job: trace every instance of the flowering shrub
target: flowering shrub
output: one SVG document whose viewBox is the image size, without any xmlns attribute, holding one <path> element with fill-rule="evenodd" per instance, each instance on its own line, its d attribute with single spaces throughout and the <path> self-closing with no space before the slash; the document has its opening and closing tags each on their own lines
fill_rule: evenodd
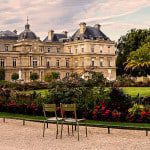
<svg viewBox="0 0 150 150">
<path fill-rule="evenodd" d="M 50 93 L 43 97 L 35 92 L 31 94 L 22 94 L 10 91 L 10 90 L 0 88 L 0 112 L 5 112 L 18 113 L 32 115 L 43 115 L 42 103 L 56 103 L 57 107 L 58 116 L 60 116 L 60 110 L 59 103 L 77 103 L 77 113 L 78 117 L 84 117 L 88 119 L 100 120 L 107 121 L 121 121 L 144 122 L 150 122 L 150 111 L 149 98 L 144 98 L 140 99 L 137 97 L 135 101 L 130 97 L 126 95 L 120 90 L 116 88 L 111 89 L 106 91 L 103 86 L 101 87 L 95 87 L 95 82 L 93 89 L 90 81 L 87 85 L 87 82 L 85 87 L 83 80 L 76 82 L 79 80 L 72 80 L 63 82 L 62 81 L 55 85 L 50 85 L 53 86 Z"/>
<path fill-rule="evenodd" d="M 145 106 L 140 104 L 134 104 L 133 107 L 129 108 L 128 112 L 129 110 L 129 116 L 128 117 L 129 121 L 136 122 L 150 122 L 150 107 L 149 106 Z"/>
<path fill-rule="evenodd" d="M 99 101 L 98 105 L 96 105 L 92 113 L 93 115 L 93 119 L 97 120 L 101 120 L 114 121 L 119 121 L 120 117 L 120 115 L 121 113 L 116 110 L 110 110 L 112 109 L 108 107 L 110 102 L 111 102 L 111 101 L 110 97 L 105 95 L 103 98 L 104 99 L 99 99 Z"/>
</svg>

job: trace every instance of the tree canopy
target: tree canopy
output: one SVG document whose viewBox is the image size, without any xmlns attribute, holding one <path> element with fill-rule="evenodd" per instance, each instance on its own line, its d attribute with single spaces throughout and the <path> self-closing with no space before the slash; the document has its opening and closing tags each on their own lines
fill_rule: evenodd
<svg viewBox="0 0 150 150">
<path fill-rule="evenodd" d="M 59 72 L 53 72 L 46 74 L 45 79 L 46 82 L 50 82 L 59 78 L 60 74 Z"/>
<path fill-rule="evenodd" d="M 38 79 L 39 79 L 39 75 L 36 73 L 31 73 L 30 78 L 33 82 L 34 81 Z"/>
<path fill-rule="evenodd" d="M 15 81 L 19 78 L 19 74 L 17 73 L 13 73 L 11 77 L 11 79 Z"/>
<path fill-rule="evenodd" d="M 117 50 L 117 59 L 116 63 L 117 67 L 117 75 L 123 75 L 125 72 L 125 66 L 126 66 L 125 62 L 127 61 L 127 57 L 129 56 L 130 52 L 135 51 L 138 49 L 144 44 L 148 42 L 150 42 L 150 29 L 133 29 L 130 31 L 125 35 L 121 36 L 119 40 L 118 39 Z M 129 71 L 128 73 L 130 73 Z"/>
<path fill-rule="evenodd" d="M 145 75 L 150 74 L 150 42 L 148 43 L 147 43 L 142 46 L 136 51 L 131 52 L 129 56 L 127 58 L 127 63 L 125 67 L 126 70 L 130 70 L 131 74 L 135 73 L 135 71 L 139 73 L 138 74 L 139 76 L 143 75 L 141 76 L 147 76 Z"/>
<path fill-rule="evenodd" d="M 0 80 L 5 80 L 5 69 L 4 68 L 0 68 Z"/>
</svg>

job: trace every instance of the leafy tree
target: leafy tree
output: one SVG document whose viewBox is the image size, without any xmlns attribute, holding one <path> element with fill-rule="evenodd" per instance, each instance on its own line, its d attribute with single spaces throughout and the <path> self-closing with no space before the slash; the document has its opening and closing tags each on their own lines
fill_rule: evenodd
<svg viewBox="0 0 150 150">
<path fill-rule="evenodd" d="M 85 80 L 78 75 L 76 74 L 72 74 L 67 78 L 65 78 L 61 80 L 53 80 L 49 86 L 49 91 L 51 102 L 53 102 L 59 105 L 59 103 L 77 103 L 77 107 L 81 109 L 78 109 L 79 114 L 88 113 L 90 114 L 93 109 L 95 105 L 95 103 L 99 94 L 104 94 L 104 87 L 105 81 L 103 75 L 100 73 L 90 72 L 91 74 L 91 78 L 87 80 Z"/>
<path fill-rule="evenodd" d="M 31 73 L 30 78 L 33 82 L 34 81 L 38 79 L 39 79 L 39 75 L 36 73 Z"/>
<path fill-rule="evenodd" d="M 60 74 L 59 72 L 50 72 L 52 73 L 48 73 L 45 77 L 45 81 L 48 82 L 52 82 L 50 81 L 55 80 L 59 78 Z"/>
<path fill-rule="evenodd" d="M 117 75 L 123 75 L 125 72 L 125 63 L 127 60 L 128 55 L 129 57 L 130 52 L 135 51 L 141 47 L 141 46 L 149 41 L 150 41 L 150 29 L 133 29 L 130 31 L 125 35 L 120 37 L 119 41 L 118 39 L 117 50 L 117 59 L 116 63 L 117 67 Z"/>
<path fill-rule="evenodd" d="M 136 51 L 131 52 L 129 56 L 127 58 L 127 63 L 125 67 L 126 70 L 130 70 L 131 72 L 131 73 L 135 71 L 139 73 L 139 74 L 137 75 L 142 76 L 140 75 L 145 76 L 148 74 L 150 74 L 150 42 L 146 44 L 145 44 L 142 46 Z"/>
<path fill-rule="evenodd" d="M 4 68 L 0 68 L 0 80 L 5 80 L 5 69 Z"/>
<path fill-rule="evenodd" d="M 11 79 L 15 81 L 19 78 L 19 74 L 18 73 L 14 73 L 11 75 Z"/>
<path fill-rule="evenodd" d="M 51 75 L 52 75 L 52 79 L 58 79 L 60 75 L 60 73 L 58 72 L 52 72 Z"/>
</svg>

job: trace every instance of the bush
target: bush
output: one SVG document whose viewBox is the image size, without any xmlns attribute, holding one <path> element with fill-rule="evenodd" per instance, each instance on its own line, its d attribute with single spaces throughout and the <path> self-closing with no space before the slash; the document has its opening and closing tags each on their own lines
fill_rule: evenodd
<svg viewBox="0 0 150 150">
<path fill-rule="evenodd" d="M 30 90 L 46 89 L 48 88 L 48 84 L 47 83 L 39 82 L 35 81 L 31 83 L 23 83 L 25 84 L 15 83 L 17 82 L 14 83 L 6 81 L 0 81 L 0 88 L 9 88 L 13 90 L 23 91 Z"/>
<path fill-rule="evenodd" d="M 122 91 L 117 88 L 112 88 L 109 93 L 107 91 L 105 95 L 99 96 L 97 105 L 96 106 L 93 111 L 93 118 L 100 120 L 115 121 L 125 121 L 128 114 L 128 110 L 131 106 L 132 98 L 128 96 L 123 93 Z"/>
<path fill-rule="evenodd" d="M 17 73 L 13 73 L 11 77 L 11 79 L 15 81 L 19 78 L 19 74 Z"/>
<path fill-rule="evenodd" d="M 10 98 L 10 95 L 9 98 L 4 100 L 5 99 L 0 99 L 0 111 L 8 112 L 13 113 L 18 113 L 32 115 L 41 115 L 43 114 L 42 107 L 42 103 L 45 103 L 46 102 L 44 98 L 42 97 L 40 96 L 42 95 L 35 93 L 37 92 L 33 92 L 32 94 L 13 93 Z"/>
<path fill-rule="evenodd" d="M 116 80 L 117 81 L 111 82 L 106 83 L 109 85 L 112 85 L 114 87 L 137 87 L 135 86 L 140 87 L 145 87 L 145 86 L 149 87 L 150 85 L 150 81 L 146 82 L 136 82 L 136 79 L 132 77 L 125 75 L 123 76 L 118 76 Z"/>
<path fill-rule="evenodd" d="M 0 81 L 3 80 L 5 80 L 5 69 L 4 68 L 0 68 Z"/>
<path fill-rule="evenodd" d="M 59 78 L 60 74 L 59 72 L 52 72 L 47 74 L 46 73 L 45 80 L 47 82 L 51 82 L 51 81 Z"/>
<path fill-rule="evenodd" d="M 78 116 L 83 116 L 89 118 L 93 117 L 92 116 L 93 107 L 95 106 L 96 102 L 95 102 L 98 96 L 98 94 L 100 94 L 104 93 L 104 77 L 100 74 L 102 73 L 95 73 L 91 72 L 92 76 L 89 80 L 85 80 L 81 78 L 82 77 L 76 75 L 72 75 L 69 77 L 62 80 L 56 81 L 54 81 L 49 85 L 50 97 L 51 100 L 58 105 L 61 103 L 76 103 L 78 108 Z M 94 86 L 99 85 L 98 89 Z"/>
<path fill-rule="evenodd" d="M 39 75 L 36 73 L 31 73 L 30 78 L 33 82 L 34 81 L 38 79 L 39 79 Z"/>
<path fill-rule="evenodd" d="M 128 112 L 129 110 L 129 116 L 128 117 L 129 121 L 136 122 L 148 122 L 146 123 L 150 122 L 150 106 L 148 105 L 145 106 L 140 104 L 135 104 L 130 108 L 129 108 Z"/>
</svg>

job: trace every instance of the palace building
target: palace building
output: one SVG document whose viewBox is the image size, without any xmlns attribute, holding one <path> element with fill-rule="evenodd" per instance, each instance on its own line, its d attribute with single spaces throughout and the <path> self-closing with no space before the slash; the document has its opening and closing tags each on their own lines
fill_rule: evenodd
<svg viewBox="0 0 150 150">
<path fill-rule="evenodd" d="M 19 74 L 19 80 L 23 82 L 30 82 L 30 73 L 34 72 L 38 73 L 39 77 L 39 81 L 44 81 L 45 74 L 52 72 L 60 72 L 60 78 L 66 77 L 73 73 L 83 73 L 86 71 L 90 70 L 98 72 L 102 72 L 107 79 L 112 80 L 116 80 L 116 66 L 115 61 L 116 57 L 115 52 L 115 42 L 110 40 L 101 30 L 101 25 L 97 24 L 93 26 L 88 26 L 83 22 L 79 24 L 79 29 L 77 29 L 75 33 L 70 37 L 67 36 L 67 31 L 63 31 L 62 33 L 56 33 L 52 30 L 49 31 L 47 35 L 43 41 L 33 32 L 30 30 L 30 26 L 27 20 L 24 31 L 18 35 L 16 30 L 12 32 L 8 30 L 4 31 L 0 31 L 0 67 L 5 68 L 5 80 L 11 81 L 11 76 L 14 72 Z"/>
</svg>

